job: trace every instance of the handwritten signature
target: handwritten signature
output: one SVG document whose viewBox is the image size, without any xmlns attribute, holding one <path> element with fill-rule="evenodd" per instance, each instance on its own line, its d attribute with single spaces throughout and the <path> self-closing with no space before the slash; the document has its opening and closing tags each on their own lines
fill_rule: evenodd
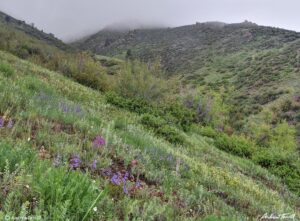
<svg viewBox="0 0 300 221">
<path fill-rule="evenodd" d="M 295 221 L 296 219 L 296 214 L 289 213 L 279 214 L 270 214 L 266 213 L 259 219 L 262 220 L 291 220 Z"/>
</svg>

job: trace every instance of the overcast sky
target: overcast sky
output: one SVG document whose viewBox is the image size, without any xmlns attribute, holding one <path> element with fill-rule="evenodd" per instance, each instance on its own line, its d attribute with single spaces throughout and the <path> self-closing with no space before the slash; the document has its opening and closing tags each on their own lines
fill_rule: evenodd
<svg viewBox="0 0 300 221">
<path fill-rule="evenodd" d="M 29 23 L 34 23 L 36 27 L 45 31 L 53 33 L 58 37 L 64 40 L 75 38 L 97 31 L 108 25 L 115 23 L 121 23 L 125 21 L 133 21 L 139 24 L 143 23 L 156 25 L 161 24 L 167 26 L 178 26 L 197 22 L 216 21 L 221 21 L 229 23 L 237 22 L 241 22 L 247 19 L 261 25 L 265 25 L 279 27 L 292 30 L 300 31 L 300 0 L 0 0 L 0 10 Z"/>
</svg>

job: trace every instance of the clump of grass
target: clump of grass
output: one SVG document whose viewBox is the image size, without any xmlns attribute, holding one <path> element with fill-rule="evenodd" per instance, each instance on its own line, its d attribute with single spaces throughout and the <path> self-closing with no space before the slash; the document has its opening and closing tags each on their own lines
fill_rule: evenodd
<svg viewBox="0 0 300 221">
<path fill-rule="evenodd" d="M 13 76 L 14 72 L 13 68 L 8 64 L 4 63 L 0 63 L 0 71 L 5 77 L 9 77 Z"/>
</svg>

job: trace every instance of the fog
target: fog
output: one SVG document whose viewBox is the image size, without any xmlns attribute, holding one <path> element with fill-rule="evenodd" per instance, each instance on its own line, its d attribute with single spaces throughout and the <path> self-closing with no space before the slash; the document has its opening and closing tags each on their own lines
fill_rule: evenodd
<svg viewBox="0 0 300 221">
<path fill-rule="evenodd" d="M 265 25 L 293 30 L 300 31 L 300 13 L 298 12 L 300 8 L 300 0 L 0 0 L 0 10 L 28 23 L 34 23 L 36 27 L 56 36 L 66 41 L 74 40 L 97 31 L 112 24 L 117 24 L 122 27 L 124 23 L 128 28 L 167 26 L 172 27 L 195 23 L 195 22 L 218 21 L 229 23 L 241 22 L 247 20 L 254 22 L 261 25 Z"/>
</svg>

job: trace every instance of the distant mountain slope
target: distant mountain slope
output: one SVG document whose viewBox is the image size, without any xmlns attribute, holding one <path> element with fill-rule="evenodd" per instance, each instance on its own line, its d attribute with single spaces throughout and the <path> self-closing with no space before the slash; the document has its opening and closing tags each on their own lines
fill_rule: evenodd
<svg viewBox="0 0 300 221">
<path fill-rule="evenodd" d="M 22 32 L 29 36 L 30 36 L 38 40 L 40 40 L 50 45 L 52 45 L 60 49 L 64 50 L 69 49 L 69 46 L 67 45 L 57 38 L 52 34 L 48 34 L 40 30 L 39 30 L 32 25 L 25 23 L 25 21 L 18 20 L 0 11 L 0 23 L 5 26 L 9 27 Z"/>
<path fill-rule="evenodd" d="M 217 22 L 199 23 L 192 25 L 175 28 L 166 28 L 146 30 L 137 30 L 126 32 L 101 31 L 82 41 L 73 44 L 81 49 L 88 50 L 98 54 L 125 58 L 128 53 L 131 57 L 142 59 L 146 61 L 161 58 L 163 64 L 169 74 L 180 74 L 185 82 L 217 89 L 221 87 L 234 87 L 233 98 L 233 105 L 236 109 L 233 123 L 239 127 L 247 116 L 260 113 L 263 109 L 281 98 L 290 98 L 299 94 L 300 77 L 300 33 L 283 29 L 261 26 L 246 21 L 242 23 L 228 24 Z M 300 112 L 297 108 L 290 117 L 291 110 L 283 110 L 281 116 L 289 115 L 278 119 L 286 119 L 293 124 L 298 124 Z"/>
<path fill-rule="evenodd" d="M 215 22 L 209 22 L 207 23 L 198 23 L 195 25 L 186 26 L 175 28 L 166 28 L 146 30 L 136 30 L 127 32 L 109 31 L 104 30 L 76 44 L 79 48 L 93 51 L 98 54 L 119 56 L 125 54 L 129 48 L 134 56 L 148 60 L 160 56 L 163 63 L 170 72 L 185 73 L 193 73 L 210 61 L 211 55 L 214 53 L 218 55 L 226 55 L 241 51 L 264 50 L 281 47 L 286 43 L 294 41 L 300 38 L 300 33 L 281 29 L 261 26 L 248 22 L 233 24 L 227 24 Z"/>
</svg>

